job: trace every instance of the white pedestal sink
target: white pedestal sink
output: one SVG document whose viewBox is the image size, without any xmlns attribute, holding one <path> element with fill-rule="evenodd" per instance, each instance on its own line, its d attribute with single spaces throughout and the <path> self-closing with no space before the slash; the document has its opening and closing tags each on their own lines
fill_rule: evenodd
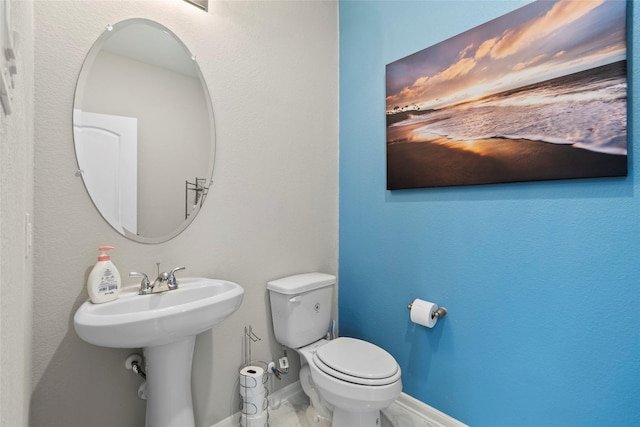
<svg viewBox="0 0 640 427">
<path fill-rule="evenodd" d="M 195 425 L 193 413 L 191 390 L 191 373 L 195 336 L 222 321 L 238 309 L 245 291 L 238 285 L 228 281 L 196 277 L 179 279 L 179 289 L 148 295 L 138 295 L 138 289 L 133 287 L 126 288 L 117 300 L 102 304 L 93 304 L 88 300 L 79 307 L 74 317 L 74 325 L 77 333 L 86 342 L 100 346 L 120 348 L 143 348 L 147 378 L 147 404 L 146 427 L 191 427 Z"/>
</svg>

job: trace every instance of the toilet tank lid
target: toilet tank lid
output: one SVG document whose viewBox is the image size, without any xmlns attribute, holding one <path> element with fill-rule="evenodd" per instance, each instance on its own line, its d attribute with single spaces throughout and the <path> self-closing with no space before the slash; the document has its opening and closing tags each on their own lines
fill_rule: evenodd
<svg viewBox="0 0 640 427">
<path fill-rule="evenodd" d="M 283 294 L 297 294 L 336 284 L 336 277 L 332 275 L 318 272 L 312 272 L 290 276 L 275 280 L 270 281 L 266 284 L 268 290 Z"/>
</svg>

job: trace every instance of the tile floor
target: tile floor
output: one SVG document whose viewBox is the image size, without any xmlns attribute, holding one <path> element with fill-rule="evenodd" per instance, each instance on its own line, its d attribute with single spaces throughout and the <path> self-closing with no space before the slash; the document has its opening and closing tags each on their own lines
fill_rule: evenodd
<svg viewBox="0 0 640 427">
<path fill-rule="evenodd" d="M 309 400 L 303 393 L 297 393 L 282 401 L 278 407 L 269 409 L 269 427 L 329 427 L 329 424 L 325 422 L 313 423 L 308 422 L 306 415 L 307 408 L 309 407 Z M 406 411 L 398 405 L 394 403 L 390 407 L 383 411 L 381 423 L 381 427 L 440 427 L 441 424 L 430 422 Z"/>
</svg>

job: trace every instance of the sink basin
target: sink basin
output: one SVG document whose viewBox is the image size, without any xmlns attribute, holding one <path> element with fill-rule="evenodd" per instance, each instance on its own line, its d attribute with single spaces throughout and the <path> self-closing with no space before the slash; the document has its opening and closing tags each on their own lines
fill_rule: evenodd
<svg viewBox="0 0 640 427">
<path fill-rule="evenodd" d="M 179 289 L 148 295 L 138 295 L 138 287 L 125 288 L 117 300 L 101 304 L 93 304 L 88 300 L 80 306 L 74 317 L 74 324 L 77 334 L 86 342 L 100 346 L 122 348 L 152 347 L 167 344 L 189 336 L 194 336 L 212 327 L 237 310 L 242 302 L 244 291 L 238 284 L 228 281 L 197 277 L 179 279 Z"/>
</svg>

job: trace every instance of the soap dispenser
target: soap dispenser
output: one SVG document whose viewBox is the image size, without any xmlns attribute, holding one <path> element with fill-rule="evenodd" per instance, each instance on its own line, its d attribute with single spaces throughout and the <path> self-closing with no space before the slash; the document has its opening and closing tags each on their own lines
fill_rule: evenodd
<svg viewBox="0 0 640 427">
<path fill-rule="evenodd" d="M 114 249 L 112 246 L 102 246 L 97 249 L 100 251 L 98 261 L 92 270 L 87 281 L 87 288 L 91 302 L 96 303 L 102 303 L 114 300 L 118 298 L 121 286 L 121 280 L 119 272 L 111 261 L 107 251 Z"/>
</svg>

